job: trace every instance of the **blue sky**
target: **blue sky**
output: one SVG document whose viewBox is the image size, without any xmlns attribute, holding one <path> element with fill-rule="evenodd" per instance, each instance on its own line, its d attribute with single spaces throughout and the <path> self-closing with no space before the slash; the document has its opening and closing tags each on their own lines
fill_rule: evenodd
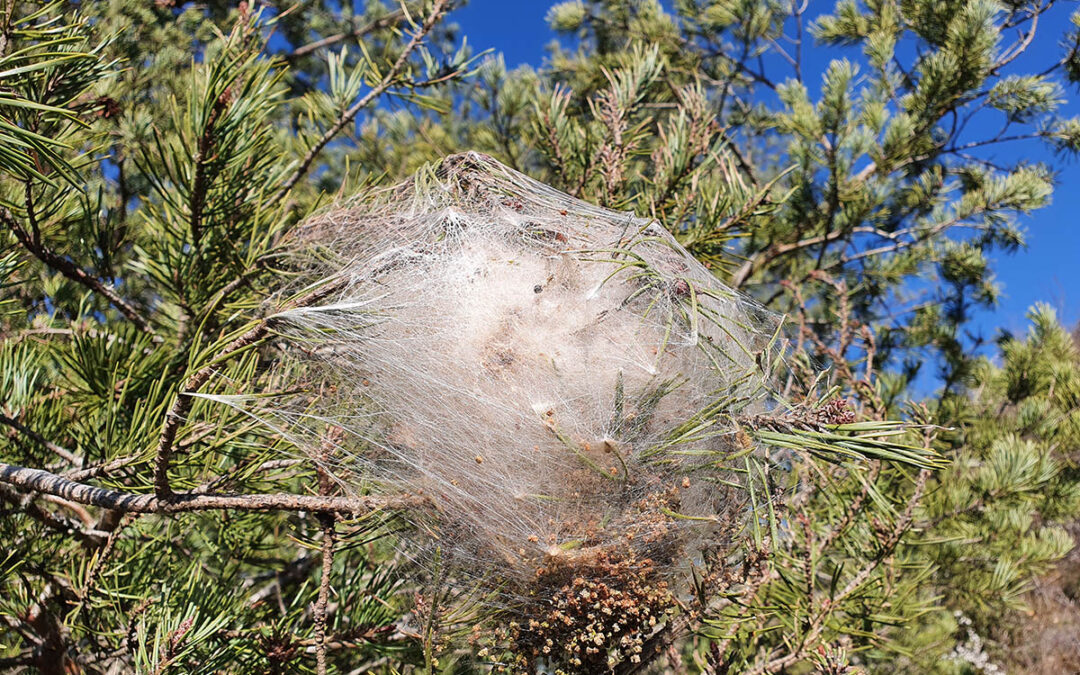
<svg viewBox="0 0 1080 675">
<path fill-rule="evenodd" d="M 1080 203 L 1080 161 L 1054 156 L 1039 140 L 1024 140 L 987 149 L 981 156 L 1006 162 L 1024 159 L 1033 162 L 1046 162 L 1058 172 L 1058 182 L 1051 205 L 1022 220 L 1027 232 L 1027 247 L 1012 255 L 998 254 L 993 262 L 1003 288 L 1000 305 L 992 312 L 982 312 L 975 317 L 974 326 L 984 337 L 992 339 L 999 328 L 1020 334 L 1027 330 L 1026 312 L 1034 302 L 1043 301 L 1051 303 L 1068 326 L 1080 321 Z M 546 25 L 545 16 L 552 3 L 547 0 L 469 0 L 469 5 L 453 13 L 453 18 L 476 51 L 491 48 L 503 54 L 509 68 L 523 64 L 541 65 L 545 57 L 545 47 L 556 37 Z M 1010 65 L 1013 72 L 1039 72 L 1062 57 L 1059 40 L 1069 26 L 1069 15 L 1076 7 L 1075 3 L 1060 3 L 1042 17 L 1036 38 L 1025 54 Z M 810 46 L 805 53 L 804 75 L 808 87 L 814 92 L 830 59 L 841 55 L 857 61 L 860 57 L 858 50 L 824 49 Z M 1000 118 L 988 116 L 973 120 L 971 135 L 981 137 L 994 136 L 1000 125 Z M 1069 87 L 1061 114 L 1080 117 L 1080 92 Z M 811 5 L 810 15 L 830 9 L 834 3 L 816 0 Z M 1006 34 L 1007 43 L 1016 38 L 1015 34 Z"/>
</svg>

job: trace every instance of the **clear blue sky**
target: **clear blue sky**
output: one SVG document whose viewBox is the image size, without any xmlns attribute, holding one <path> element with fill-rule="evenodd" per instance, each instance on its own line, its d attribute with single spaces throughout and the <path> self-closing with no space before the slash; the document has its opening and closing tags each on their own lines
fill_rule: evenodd
<svg viewBox="0 0 1080 675">
<path fill-rule="evenodd" d="M 1025 314 L 1031 305 L 1040 300 L 1050 302 L 1069 326 L 1080 320 L 1080 161 L 1056 158 L 1039 140 L 1026 140 L 995 147 L 982 153 L 984 157 L 1004 162 L 1025 159 L 1032 162 L 1046 162 L 1058 171 L 1058 184 L 1050 206 L 1025 219 L 1028 247 L 1012 255 L 998 254 L 993 264 L 1004 290 L 998 309 L 977 315 L 973 326 L 991 340 L 999 328 L 1022 334 L 1027 328 Z M 552 3 L 547 0 L 469 0 L 469 4 L 453 14 L 452 18 L 476 50 L 492 49 L 503 54 L 509 68 L 522 64 L 541 65 L 546 55 L 545 47 L 556 37 L 546 25 L 545 16 Z M 1038 72 L 1060 59 L 1062 52 L 1058 42 L 1069 24 L 1068 16 L 1077 6 L 1073 3 L 1060 3 L 1042 18 L 1036 39 L 1026 53 L 1010 66 L 1014 72 Z M 816 48 L 811 46 L 806 53 L 805 80 L 813 91 L 830 59 L 841 55 L 859 61 L 860 51 Z M 1001 118 L 988 116 L 973 121 L 971 133 L 983 137 L 995 135 Z M 1080 92 L 1072 88 L 1066 90 L 1067 103 L 1062 110 L 1063 115 L 1080 117 Z M 824 12 L 834 5 L 830 2 L 815 0 L 810 11 Z M 1016 36 L 1009 33 L 1005 38 L 1011 42 Z"/>
</svg>

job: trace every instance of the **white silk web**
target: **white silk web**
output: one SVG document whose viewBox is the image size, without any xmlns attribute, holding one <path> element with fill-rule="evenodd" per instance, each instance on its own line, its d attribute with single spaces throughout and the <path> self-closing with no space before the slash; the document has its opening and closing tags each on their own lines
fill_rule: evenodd
<svg viewBox="0 0 1080 675">
<path fill-rule="evenodd" d="M 413 550 L 436 547 L 460 576 L 496 579 L 501 589 L 520 598 L 553 596 L 571 569 L 573 576 L 611 576 L 628 567 L 663 576 L 747 523 L 750 506 L 744 485 L 758 451 L 736 420 L 768 413 L 770 369 L 776 354 L 777 319 L 723 285 L 654 221 L 589 205 L 474 153 L 451 157 L 396 187 L 359 196 L 309 221 L 301 229 L 295 252 L 306 285 L 335 288 L 322 303 L 279 313 L 272 324 L 282 338 L 278 378 L 303 394 L 260 400 L 256 412 L 329 470 L 350 492 L 422 495 L 428 505 L 408 515 L 418 527 Z"/>
</svg>

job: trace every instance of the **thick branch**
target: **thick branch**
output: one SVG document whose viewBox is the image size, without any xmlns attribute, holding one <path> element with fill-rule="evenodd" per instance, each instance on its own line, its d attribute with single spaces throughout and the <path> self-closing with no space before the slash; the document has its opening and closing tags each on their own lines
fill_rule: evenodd
<svg viewBox="0 0 1080 675">
<path fill-rule="evenodd" d="M 356 514 L 365 513 L 381 508 L 402 508 L 424 504 L 424 499 L 416 496 L 386 497 L 369 496 L 363 497 L 334 497 L 286 494 L 251 494 L 243 495 L 175 493 L 163 498 L 150 494 L 126 493 L 74 482 L 47 471 L 0 463 L 0 481 L 21 488 L 61 497 L 77 503 L 129 513 L 168 513 L 213 510 L 277 511 L 282 510 Z"/>
<path fill-rule="evenodd" d="M 321 561 L 321 574 L 318 597 L 314 608 L 316 669 L 317 675 L 327 675 L 327 627 L 330 586 L 336 536 L 334 514 L 322 513 L 318 517 L 322 530 Z M 330 450 L 334 444 L 332 439 L 328 437 L 324 441 L 316 471 L 318 476 L 319 494 L 328 497 L 333 491 L 333 481 L 329 474 L 322 468 L 322 462 L 328 461 Z"/>
<path fill-rule="evenodd" d="M 323 535 L 321 551 L 321 576 L 318 597 L 314 610 L 315 632 L 315 647 L 317 675 L 327 675 L 327 619 L 331 576 L 334 552 L 335 536 L 335 523 L 333 514 L 320 514 L 319 519 L 322 527 Z"/>
</svg>

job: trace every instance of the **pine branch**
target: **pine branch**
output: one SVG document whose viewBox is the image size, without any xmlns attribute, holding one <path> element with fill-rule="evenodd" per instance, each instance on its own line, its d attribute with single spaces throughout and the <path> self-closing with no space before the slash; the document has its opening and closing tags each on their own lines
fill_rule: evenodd
<svg viewBox="0 0 1080 675">
<path fill-rule="evenodd" d="M 20 512 L 38 521 L 61 534 L 72 535 L 84 545 L 92 547 L 96 547 L 109 533 L 101 531 L 84 529 L 81 523 L 61 515 L 49 511 L 36 504 L 30 499 L 5 485 L 0 485 L 0 499 L 7 502 Z"/>
<path fill-rule="evenodd" d="M 914 491 L 908 500 L 904 511 L 879 543 L 880 549 L 853 577 L 843 589 L 828 598 L 828 604 L 822 608 L 810 623 L 809 628 L 800 641 L 798 648 L 790 649 L 787 654 L 775 657 L 747 671 L 747 675 L 764 675 L 780 672 L 806 658 L 810 651 L 818 646 L 819 639 L 827 627 L 828 619 L 833 615 L 833 610 L 847 599 L 867 581 L 872 573 L 894 552 L 902 537 L 910 528 L 913 521 L 914 510 L 921 500 L 926 484 L 931 472 L 923 468 L 916 479 Z"/>
<path fill-rule="evenodd" d="M 82 463 L 82 459 L 67 449 L 49 440 L 37 432 L 29 428 L 17 420 L 0 412 L 0 424 L 9 426 L 60 457 L 69 463 L 77 467 L 81 467 Z"/>
<path fill-rule="evenodd" d="M 327 653 L 327 613 L 335 540 L 335 524 L 334 515 L 330 513 L 322 513 L 319 518 L 323 534 L 321 550 L 321 574 L 318 598 L 314 608 L 315 648 L 318 675 L 326 675 L 327 671 L 326 657 Z"/>
<path fill-rule="evenodd" d="M 783 244 L 777 243 L 748 258 L 732 276 L 731 285 L 736 288 L 741 288 L 754 273 L 770 264 L 780 257 L 822 244 L 833 242 L 851 234 L 874 234 L 886 239 L 895 240 L 898 235 L 874 227 L 864 226 L 860 226 L 847 229 L 833 231 L 820 235 L 805 238 L 798 241 Z"/>
<path fill-rule="evenodd" d="M 125 300 L 109 285 L 85 271 L 66 258 L 53 251 L 24 230 L 9 210 L 0 208 L 0 219 L 12 232 L 20 244 L 45 264 L 73 281 L 83 285 L 104 297 L 141 330 L 151 334 L 155 331 L 129 302 Z"/>
<path fill-rule="evenodd" d="M 405 12 L 399 9 L 387 15 L 347 32 L 338 33 L 301 46 L 284 56 L 285 59 L 291 62 L 318 50 L 345 40 L 356 40 L 378 30 L 392 26 L 405 16 Z"/>
<path fill-rule="evenodd" d="M 269 330 L 270 317 L 261 320 L 253 327 L 225 347 L 205 366 L 188 378 L 183 389 L 177 396 L 172 407 L 166 415 L 166 420 L 161 433 L 156 454 L 154 473 L 155 494 L 163 498 L 169 496 L 171 492 L 167 474 L 177 433 L 182 422 L 191 408 L 193 400 L 187 393 L 194 393 L 209 380 L 217 363 L 259 342 Z M 299 307 L 314 303 L 337 289 L 343 284 L 345 280 L 340 280 L 313 291 L 292 303 L 287 304 L 286 308 Z"/>
<path fill-rule="evenodd" d="M 318 517 L 322 531 L 321 554 L 321 575 L 317 601 L 314 608 L 315 650 L 317 675 L 327 675 L 327 615 L 333 559 L 335 550 L 335 516 L 331 513 L 322 513 Z M 326 438 L 321 449 L 321 463 L 317 464 L 318 491 L 321 496 L 329 496 L 333 490 L 333 479 L 320 465 L 329 459 L 329 452 L 333 445 L 333 440 Z"/>
<path fill-rule="evenodd" d="M 428 17 L 381 80 L 365 95 L 351 107 L 347 109 L 309 150 L 298 166 L 274 196 L 269 200 L 269 204 L 275 204 L 289 192 L 309 170 L 317 157 L 330 141 L 365 108 L 392 86 L 411 55 L 420 45 L 448 9 L 449 0 L 437 0 Z"/>
<path fill-rule="evenodd" d="M 167 497 L 121 492 L 75 482 L 44 470 L 21 467 L 0 462 L 0 482 L 46 494 L 54 495 L 77 503 L 115 510 L 124 513 L 154 513 L 163 514 L 183 512 L 217 510 L 265 511 L 309 511 L 319 513 L 361 514 L 384 508 L 405 508 L 424 504 L 426 499 L 414 496 L 386 497 L 369 496 L 361 497 L 332 497 L 278 493 L 274 494 L 214 494 L 170 493 Z"/>
<path fill-rule="evenodd" d="M 1028 49 L 1032 42 L 1038 26 L 1040 16 L 1042 12 L 1049 8 L 1050 2 L 1047 6 L 1036 11 L 1032 11 L 1030 16 L 1031 24 L 1027 32 L 1022 34 L 1021 39 L 1014 45 L 1005 51 L 994 64 L 991 70 L 997 72 L 1017 58 Z"/>
<path fill-rule="evenodd" d="M 194 160 L 195 171 L 190 200 L 190 209 L 189 224 L 194 246 L 198 248 L 201 242 L 203 213 L 206 205 L 207 192 L 209 188 L 209 178 L 207 174 L 208 164 L 215 145 L 215 125 L 228 104 L 227 94 L 223 94 L 217 98 L 205 123 L 203 131 L 199 138 L 197 151 Z"/>
</svg>

